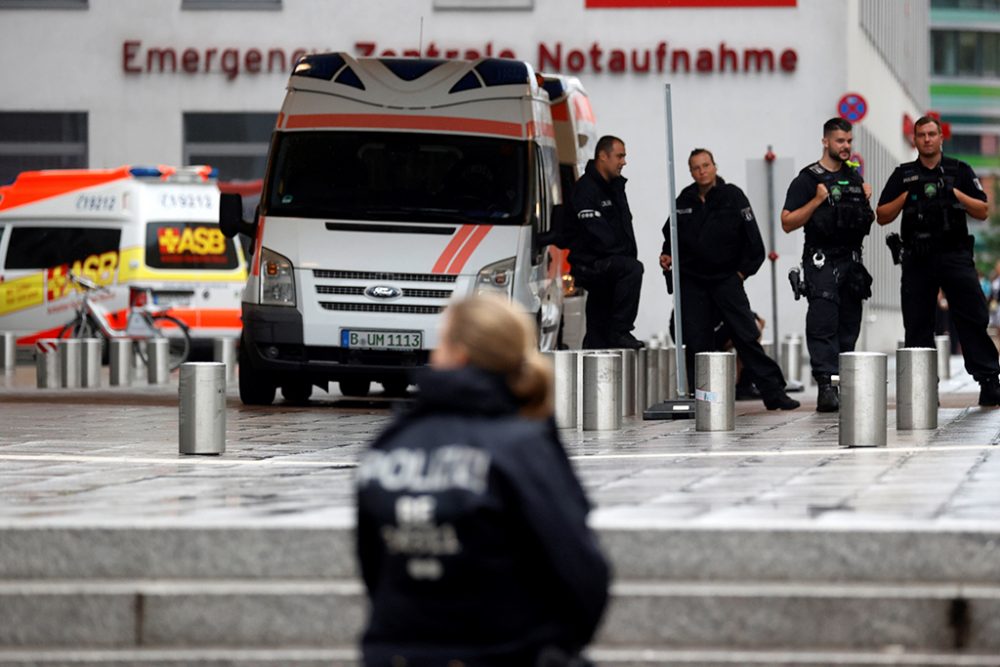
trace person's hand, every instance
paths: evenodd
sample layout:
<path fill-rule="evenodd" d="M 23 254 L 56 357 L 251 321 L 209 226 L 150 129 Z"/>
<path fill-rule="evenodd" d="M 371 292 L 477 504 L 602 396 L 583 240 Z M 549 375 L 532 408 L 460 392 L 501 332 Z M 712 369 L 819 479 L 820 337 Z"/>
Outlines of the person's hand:
<path fill-rule="evenodd" d="M 822 183 L 818 183 L 816 191 L 815 199 L 822 201 L 826 200 L 829 196 L 829 192 L 826 186 Z"/>
<path fill-rule="evenodd" d="M 671 270 L 672 264 L 672 257 L 669 255 L 661 254 L 659 258 L 660 266 L 663 271 L 667 271 Z"/>
<path fill-rule="evenodd" d="M 743 273 L 739 271 L 737 271 L 736 274 L 740 280 L 741 282 L 745 282 L 746 279 Z"/>
<path fill-rule="evenodd" d="M 866 199 L 870 200 L 872 196 L 872 186 L 868 183 L 863 183 L 863 191 L 865 195 Z"/>

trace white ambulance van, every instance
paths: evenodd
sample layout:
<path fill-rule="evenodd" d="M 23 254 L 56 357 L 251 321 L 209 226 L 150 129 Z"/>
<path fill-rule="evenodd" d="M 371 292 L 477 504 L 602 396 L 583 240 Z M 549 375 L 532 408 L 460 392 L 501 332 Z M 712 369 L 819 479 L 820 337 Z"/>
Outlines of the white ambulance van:
<path fill-rule="evenodd" d="M 238 337 L 240 330 L 240 296 L 247 277 L 247 265 L 239 245 L 224 236 L 218 228 L 219 192 L 214 171 L 209 167 L 122 167 L 111 169 L 24 171 L 11 185 L 0 187 L 0 330 L 15 332 L 19 345 L 29 345 L 39 338 L 56 336 L 73 317 L 82 290 L 67 278 L 71 272 L 109 289 L 96 296 L 108 311 L 111 326 L 124 328 L 130 285 L 150 288 L 154 303 L 171 307 L 170 314 L 189 325 L 193 345 L 208 346 L 215 337 Z"/>
<path fill-rule="evenodd" d="M 344 395 L 365 395 L 373 381 L 381 383 L 389 394 L 405 393 L 411 370 L 426 363 L 437 342 L 440 314 L 449 301 L 477 293 L 502 294 L 520 305 L 537 321 L 542 349 L 553 349 L 557 340 L 562 298 L 559 261 L 548 241 L 552 219 L 561 201 L 554 130 L 548 96 L 530 65 L 521 61 L 487 58 L 471 61 L 399 58 L 355 59 L 344 53 L 306 55 L 294 68 L 273 137 L 258 217 L 252 224 L 240 221 L 241 201 L 237 195 L 224 196 L 221 221 L 224 232 L 252 234 L 255 248 L 243 304 L 243 336 L 240 349 L 240 396 L 246 404 L 270 404 L 279 386 L 286 401 L 306 401 L 315 385 L 325 389 L 334 380 Z"/>

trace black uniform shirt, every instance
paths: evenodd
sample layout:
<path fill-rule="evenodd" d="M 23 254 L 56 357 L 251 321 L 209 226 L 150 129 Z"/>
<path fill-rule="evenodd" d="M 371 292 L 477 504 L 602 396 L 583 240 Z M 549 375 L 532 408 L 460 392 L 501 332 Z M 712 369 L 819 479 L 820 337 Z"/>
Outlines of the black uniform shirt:
<path fill-rule="evenodd" d="M 905 171 L 914 167 L 919 170 L 921 176 L 930 176 L 940 171 L 941 163 L 933 169 L 926 168 L 920 161 L 916 161 L 899 165 L 893 172 L 881 193 L 878 203 L 879 207 L 891 202 L 909 189 L 908 184 L 903 183 Z M 958 160 L 953 160 L 957 177 L 953 187 L 969 196 L 982 201 L 987 201 L 987 197 L 979 180 L 970 165 Z M 942 162 L 947 159 L 951 160 L 942 156 Z"/>
<path fill-rule="evenodd" d="M 570 242 L 570 263 L 589 265 L 600 259 L 620 255 L 637 258 L 638 254 L 632 222 L 632 216 L 625 193 L 626 178 L 619 176 L 607 182 L 597 170 L 594 161 L 589 160 L 584 174 L 576 183 L 572 196 L 572 207 L 575 218 L 568 223 Z"/>
<path fill-rule="evenodd" d="M 806 173 L 805 168 L 790 183 L 783 208 L 788 211 L 793 212 L 806 205 L 816 196 L 817 180 Z M 860 240 L 855 238 L 839 238 L 821 233 L 812 222 L 811 217 L 804 227 L 807 245 L 826 247 L 842 245 L 849 246 L 860 245 Z M 826 183 L 834 181 L 850 181 L 858 178 L 856 171 L 843 162 L 841 168 L 836 172 L 829 172 L 825 173 Z M 821 204 L 817 211 L 821 208 L 833 206 L 827 201 Z"/>

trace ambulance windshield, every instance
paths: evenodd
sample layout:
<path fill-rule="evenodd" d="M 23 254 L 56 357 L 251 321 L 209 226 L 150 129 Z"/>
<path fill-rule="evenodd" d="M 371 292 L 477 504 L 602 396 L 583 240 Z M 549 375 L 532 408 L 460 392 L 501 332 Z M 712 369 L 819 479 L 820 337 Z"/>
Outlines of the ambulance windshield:
<path fill-rule="evenodd" d="M 524 223 L 528 176 L 526 143 L 514 140 L 457 135 L 384 132 L 327 131 L 287 133 L 279 138 L 276 161 L 271 170 L 267 211 L 270 216 L 432 222 L 460 222 L 515 225 Z"/>

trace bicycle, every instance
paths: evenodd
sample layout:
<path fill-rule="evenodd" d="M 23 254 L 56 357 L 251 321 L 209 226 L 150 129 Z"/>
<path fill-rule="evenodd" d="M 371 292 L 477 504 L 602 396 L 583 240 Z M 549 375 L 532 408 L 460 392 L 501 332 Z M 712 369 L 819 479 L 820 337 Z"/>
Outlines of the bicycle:
<path fill-rule="evenodd" d="M 109 289 L 71 272 L 68 277 L 71 282 L 83 288 L 83 295 L 76 307 L 76 316 L 59 331 L 58 338 L 100 338 L 104 340 L 103 348 L 107 352 L 107 342 L 113 339 L 132 340 L 136 351 L 144 364 L 148 364 L 146 348 L 138 343 L 152 339 L 166 338 L 169 342 L 169 370 L 174 370 L 187 360 L 191 345 L 189 328 L 185 323 L 168 313 L 169 308 L 160 308 L 152 305 L 151 288 L 129 285 L 129 303 L 124 330 L 114 327 L 110 320 L 110 312 L 92 297 L 92 293 L 110 293 Z"/>

